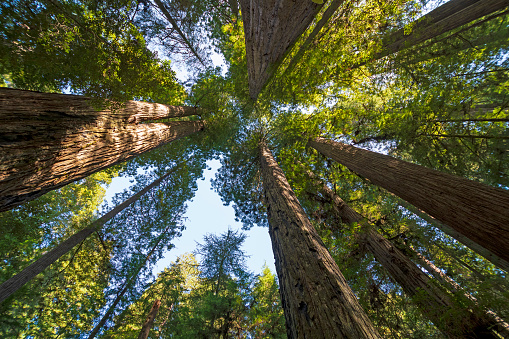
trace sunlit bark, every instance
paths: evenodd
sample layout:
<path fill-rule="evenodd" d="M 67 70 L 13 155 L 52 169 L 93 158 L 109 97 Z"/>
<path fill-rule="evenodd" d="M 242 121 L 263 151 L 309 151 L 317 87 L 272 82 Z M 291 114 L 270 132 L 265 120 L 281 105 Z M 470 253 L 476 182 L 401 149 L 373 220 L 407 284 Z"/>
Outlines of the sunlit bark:
<path fill-rule="evenodd" d="M 114 110 L 107 109 L 98 111 L 94 109 L 92 99 L 73 95 L 53 94 L 7 89 L 0 89 L 0 212 L 34 199 L 50 191 L 151 150 L 157 147 L 190 135 L 203 129 L 205 124 L 201 121 L 183 121 L 163 123 L 151 123 L 137 124 L 143 121 L 186 116 L 196 114 L 196 109 L 191 107 L 179 107 L 131 101 L 126 103 L 124 107 Z"/>

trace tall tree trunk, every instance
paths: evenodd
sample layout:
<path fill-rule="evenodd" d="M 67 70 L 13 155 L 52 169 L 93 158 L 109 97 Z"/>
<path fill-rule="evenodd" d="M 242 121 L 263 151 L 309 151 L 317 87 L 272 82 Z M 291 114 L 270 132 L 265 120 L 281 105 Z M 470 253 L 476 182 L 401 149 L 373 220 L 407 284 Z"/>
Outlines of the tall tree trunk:
<path fill-rule="evenodd" d="M 452 338 L 464 337 L 469 338 L 498 338 L 490 329 L 496 322 L 492 319 L 486 319 L 482 311 L 474 312 L 456 306 L 448 294 L 435 285 L 428 276 L 421 271 L 415 264 L 389 241 L 371 227 L 363 217 L 349 206 L 327 186 L 323 184 L 321 188 L 324 193 L 333 203 L 333 207 L 338 217 L 345 223 L 358 222 L 364 229 L 365 233 L 356 235 L 359 241 L 364 242 L 367 248 L 374 256 L 377 261 L 387 270 L 394 281 L 400 285 L 405 292 L 421 310 L 425 316 L 437 326 L 447 337 Z M 315 175 L 307 173 L 312 177 Z"/>
<path fill-rule="evenodd" d="M 182 121 L 178 122 L 137 124 L 137 122 L 172 117 L 180 117 L 197 113 L 195 108 L 170 106 L 131 101 L 127 102 L 124 107 L 117 110 L 108 109 L 96 111 L 93 106 L 93 99 L 73 95 L 53 94 L 7 89 L 0 89 L 0 212 L 7 210 L 98 171 L 130 159 L 138 155 L 170 142 L 187 136 L 203 129 L 204 125 L 203 121 Z"/>
<path fill-rule="evenodd" d="M 475 252 L 479 254 L 499 268 L 509 273 L 509 262 L 502 259 L 483 247 L 468 238 L 450 227 L 440 222 L 434 218 L 424 212 L 402 200 L 398 204 L 416 215 L 427 222 L 431 225 L 439 229 L 445 233 L 458 241 Z"/>
<path fill-rule="evenodd" d="M 509 30 L 506 28 L 502 28 L 496 32 L 492 32 L 488 35 L 481 36 L 470 40 L 465 40 L 460 33 L 468 29 L 463 29 L 443 38 L 431 41 L 420 47 L 419 53 L 410 53 L 405 56 L 403 63 L 408 66 L 421 62 L 436 58 L 458 54 L 462 51 L 480 46 L 483 46 L 489 50 L 493 48 L 499 48 L 502 44 L 506 43 L 506 38 L 509 34 Z M 477 25 L 486 20 L 492 19 L 499 15 L 493 15 L 473 25 L 469 26 L 469 28 Z M 425 48 L 435 44 L 433 51 L 429 51 Z"/>
<path fill-rule="evenodd" d="M 438 36 L 487 15 L 506 8 L 508 4 L 506 0 L 450 0 L 443 5 L 430 12 L 414 22 L 412 27 L 412 31 L 409 35 L 403 28 L 390 35 L 383 43 L 382 51 L 374 55 L 373 60 L 379 59 L 383 57 L 416 45 L 420 43 Z"/>
<path fill-rule="evenodd" d="M 308 36 L 304 42 L 299 48 L 298 52 L 293 57 L 285 71 L 287 74 L 292 71 L 295 66 L 304 55 L 309 48 L 313 40 L 327 23 L 339 7 L 345 0 L 332 0 L 330 4 L 323 14 L 321 18 Z"/>
<path fill-rule="evenodd" d="M 100 218 L 93 222 L 86 228 L 76 233 L 53 249 L 46 253 L 40 258 L 31 264 L 23 270 L 0 285 L 0 303 L 11 295 L 28 282 L 44 271 L 49 266 L 77 245 L 82 242 L 91 234 L 101 229 L 105 223 L 110 220 L 127 207 L 136 201 L 147 192 L 158 185 L 175 171 L 171 170 L 159 178 L 128 199 L 124 201 L 113 209 Z"/>
<path fill-rule="evenodd" d="M 197 59 L 205 68 L 207 66 L 206 65 L 202 58 L 199 55 L 195 48 L 190 42 L 186 36 L 182 31 L 175 20 L 171 15 L 164 4 L 161 0 L 154 0 L 154 1 L 165 17 L 171 24 L 172 26 L 184 42 L 185 45 Z"/>
<path fill-rule="evenodd" d="M 138 339 L 147 339 L 150 331 L 153 326 L 155 318 L 156 317 L 159 310 L 160 304 L 161 306 L 161 301 L 159 300 L 155 300 L 155 301 L 142 328 L 138 337 Z"/>
<path fill-rule="evenodd" d="M 289 338 L 381 338 L 364 312 L 333 259 L 313 227 L 290 187 L 283 173 L 264 142 L 259 144 L 262 180 L 269 223 L 269 233 L 271 238 L 277 272 L 280 283 L 280 290 Z"/>
<path fill-rule="evenodd" d="M 243 18 L 246 47 L 246 54 L 249 82 L 249 90 L 251 98 L 255 99 L 272 76 L 286 55 L 298 39 L 310 24 L 322 6 L 311 1 L 277 0 L 240 0 L 242 20 Z"/>
<path fill-rule="evenodd" d="M 504 260 L 509 261 L 509 203 L 509 192 L 499 188 L 492 187 L 456 176 L 438 171 L 380 154 L 322 138 L 318 138 L 309 141 L 309 145 L 324 155 L 344 165 L 358 174 L 367 178 L 374 184 L 382 187 L 398 196 L 442 222 L 490 251 Z"/>
<path fill-rule="evenodd" d="M 140 264 L 134 273 L 128 278 L 121 291 L 117 295 L 115 299 L 98 323 L 91 332 L 88 337 L 88 339 L 93 339 L 99 332 L 106 322 L 111 316 L 115 310 L 122 298 L 128 290 L 136 281 L 138 276 L 141 271 L 145 266 L 160 244 L 164 236 L 168 231 L 172 227 L 169 224 L 164 231 L 160 234 L 156 241 L 154 245 L 146 256 L 144 261 Z"/>
<path fill-rule="evenodd" d="M 437 267 L 423 255 L 417 251 L 412 247 L 405 244 L 408 250 L 412 252 L 414 256 L 428 272 L 450 290 L 454 292 L 459 292 L 466 298 L 471 301 L 476 305 L 478 305 L 478 301 L 475 297 L 463 290 L 463 288 L 448 276 L 441 270 Z M 494 312 L 489 309 L 486 313 L 486 318 L 490 318 L 495 325 L 496 323 L 496 329 L 499 334 L 504 338 L 509 338 L 509 325 Z"/>

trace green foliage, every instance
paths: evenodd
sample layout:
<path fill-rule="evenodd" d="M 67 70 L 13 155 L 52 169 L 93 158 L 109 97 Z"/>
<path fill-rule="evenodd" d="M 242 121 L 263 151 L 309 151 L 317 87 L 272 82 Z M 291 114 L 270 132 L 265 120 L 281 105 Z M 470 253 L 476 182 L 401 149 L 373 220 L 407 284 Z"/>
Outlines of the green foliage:
<path fill-rule="evenodd" d="M 33 336 L 54 337 L 59 335 L 70 338 L 90 329 L 93 319 L 98 316 L 100 307 L 104 304 L 104 289 L 107 285 L 109 271 L 107 267 L 110 251 L 102 247 L 97 236 L 92 236 L 6 300 L 0 306 L 0 336 L 5 337 L 20 338 Z M 4 281 L 19 272 L 44 253 L 60 242 L 89 224 L 103 199 L 105 190 L 103 185 L 110 183 L 115 171 L 107 170 L 95 174 L 84 179 L 79 183 L 74 183 L 47 194 L 14 210 L 0 213 L 0 246 L 2 250 L 2 268 L 0 272 L 0 279 Z"/>
<path fill-rule="evenodd" d="M 150 334 L 149 338 L 191 338 L 257 337 L 286 338 L 283 317 L 275 275 L 265 265 L 262 275 L 254 277 L 245 270 L 245 255 L 241 247 L 246 236 L 239 232 L 229 230 L 221 235 L 207 234 L 203 244 L 198 244 L 196 252 L 200 255 L 201 259 L 199 264 L 193 254 L 184 254 L 158 275 L 157 279 L 149 285 L 140 297 L 115 319 L 115 326 L 103 334 L 107 338 L 136 338 L 154 301 L 161 300 L 161 305 Z"/>
<path fill-rule="evenodd" d="M 331 162 L 305 146 L 309 138 L 321 136 L 365 147 L 425 166 L 504 188 L 509 187 L 508 148 L 508 13 L 499 14 L 378 60 L 372 60 L 396 30 L 413 31 L 423 3 L 414 1 L 370 2 L 345 1 L 296 62 L 290 63 L 310 31 L 302 36 L 255 103 L 249 97 L 244 32 L 237 1 L 164 1 L 164 5 L 188 40 L 188 44 L 153 4 L 145 1 L 8 1 L 0 3 L 0 86 L 45 91 L 67 91 L 120 101 L 133 99 L 172 104 L 185 104 L 200 107 L 199 118 L 206 121 L 206 131 L 148 152 L 115 169 L 135 182 L 131 188 L 117 195 L 112 204 L 118 204 L 169 170 L 174 174 L 60 260 L 0 306 L 0 337 L 81 337 L 90 330 L 128 280 L 131 285 L 100 334 L 106 338 L 135 338 L 156 298 L 162 303 L 150 337 L 192 338 L 209 337 L 285 338 L 285 329 L 276 278 L 265 266 L 259 277 L 247 272 L 241 247 L 245 235 L 237 232 L 207 236 L 198 248 L 200 264 L 191 253 L 180 258 L 153 279 L 150 270 L 184 228 L 181 217 L 209 158 L 219 158 L 222 165 L 212 185 L 226 204 L 232 204 L 244 228 L 267 225 L 259 167 L 258 142 L 265 138 L 299 199 L 371 320 L 383 336 L 390 338 L 442 338 L 435 326 L 424 319 L 418 309 L 365 249 L 359 224 L 347 225 L 335 215 L 331 201 L 318 189 L 325 183 L 419 265 L 409 248 L 419 251 L 462 287 L 462 292 L 449 291 L 458 305 L 468 305 L 463 292 L 476 296 L 482 309 L 490 309 L 507 320 L 507 274 L 400 206 L 399 200 L 342 166 Z M 1 280 L 5 280 L 94 219 L 114 171 L 98 173 L 0 216 Z M 186 90 L 177 82 L 169 60 L 159 59 L 156 49 L 191 68 L 197 68 Z M 228 70 L 208 67 L 208 58 L 213 50 L 224 56 Z M 311 170 L 321 182 L 309 178 L 305 171 Z M 197 54 L 206 65 L 198 65 Z"/>
<path fill-rule="evenodd" d="M 68 90 L 98 98 L 107 98 L 123 102 L 132 98 L 170 104 L 182 103 L 185 94 L 181 86 L 176 83 L 175 74 L 170 68 L 169 61 L 159 61 L 156 53 L 148 50 L 144 37 L 126 15 L 133 4 L 129 1 L 69 2 L 57 2 L 52 0 L 32 1 L 19 1 L 9 0 L 0 4 L 0 35 L 5 42 L 0 47 L 0 74 L 8 74 L 14 87 L 22 89 L 37 90 L 46 92 Z"/>

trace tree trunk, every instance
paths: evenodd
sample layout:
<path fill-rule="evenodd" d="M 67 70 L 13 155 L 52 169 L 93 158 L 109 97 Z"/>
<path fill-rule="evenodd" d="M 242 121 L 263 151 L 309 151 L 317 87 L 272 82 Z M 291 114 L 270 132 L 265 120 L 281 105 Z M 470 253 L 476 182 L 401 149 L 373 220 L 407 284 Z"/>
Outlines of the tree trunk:
<path fill-rule="evenodd" d="M 384 41 L 382 51 L 374 55 L 373 60 L 379 59 L 383 57 L 416 45 L 430 39 L 457 28 L 482 17 L 503 9 L 508 6 L 507 0 L 451 0 L 415 21 L 412 27 L 412 31 L 409 35 L 403 28 L 393 33 Z"/>
<path fill-rule="evenodd" d="M 466 298 L 473 302 L 478 307 L 478 302 L 476 298 L 470 294 L 464 291 L 460 285 L 458 284 L 437 267 L 423 255 L 411 247 L 405 244 L 409 251 L 411 251 L 424 268 L 434 277 L 444 285 L 448 287 L 451 291 L 460 293 Z M 495 313 L 489 309 L 486 313 L 486 318 L 490 318 L 494 324 L 497 324 L 496 327 L 497 332 L 504 338 L 509 338 L 509 325 Z"/>
<path fill-rule="evenodd" d="M 504 260 L 509 261 L 509 203 L 509 193 L 503 189 L 492 187 L 479 183 L 400 160 L 391 157 L 322 138 L 318 138 L 309 141 L 309 145 L 324 155 L 344 165 L 356 173 L 369 179 L 373 184 L 378 185 L 393 193 L 479 244 Z"/>
<path fill-rule="evenodd" d="M 78 232 L 45 254 L 40 258 L 31 264 L 23 270 L 0 285 L 0 303 L 11 295 L 28 282 L 44 271 L 49 266 L 72 249 L 73 247 L 82 242 L 91 234 L 101 229 L 103 225 L 127 207 L 139 199 L 143 195 L 151 189 L 159 185 L 165 179 L 174 172 L 174 169 L 159 178 L 128 199 L 124 201 L 113 209 L 97 220 L 91 223 L 89 227 Z"/>
<path fill-rule="evenodd" d="M 153 254 L 156 250 L 164 236 L 168 231 L 172 227 L 169 225 L 159 236 L 156 241 L 154 245 L 146 256 L 144 261 L 140 264 L 135 272 L 128 279 L 122 289 L 117 295 L 115 299 L 101 319 L 91 332 L 88 337 L 88 339 L 93 339 L 99 332 L 113 313 L 116 307 L 121 300 L 124 295 L 127 291 L 136 281 L 138 275 L 145 266 Z"/>
<path fill-rule="evenodd" d="M 277 0 L 240 0 L 242 18 L 244 25 L 247 64 L 249 81 L 249 90 L 251 98 L 255 100 L 291 48 L 310 24 L 322 6 L 311 1 Z"/>
<path fill-rule="evenodd" d="M 323 15 L 304 42 L 299 48 L 298 52 L 293 57 L 285 71 L 287 74 L 292 71 L 295 66 L 304 55 L 308 49 L 311 44 L 313 40 L 318 34 L 320 31 L 327 23 L 339 7 L 345 0 L 332 0 L 330 4 L 323 14 Z"/>
<path fill-rule="evenodd" d="M 167 19 L 178 34 L 181 37 L 184 44 L 191 52 L 204 67 L 206 67 L 206 65 L 202 58 L 199 55 L 194 47 L 187 38 L 178 25 L 178 24 L 175 20 L 171 15 L 164 4 L 161 0 L 154 0 L 157 6 L 161 11 L 166 19 Z"/>
<path fill-rule="evenodd" d="M 380 338 L 380 337 L 361 307 L 337 266 L 310 222 L 283 174 L 265 143 L 260 142 L 261 171 L 269 224 L 269 231 L 275 258 L 276 269 L 280 283 L 280 290 L 289 338 Z"/>
<path fill-rule="evenodd" d="M 479 254 L 496 266 L 501 269 L 509 273 L 509 262 L 502 259 L 457 231 L 442 223 L 437 220 L 424 212 L 405 202 L 401 200 L 398 204 L 408 210 L 427 222 L 431 225 L 439 229 L 456 240 L 472 250 L 473 251 Z"/>
<path fill-rule="evenodd" d="M 411 53 L 405 56 L 403 63 L 408 66 L 421 62 L 436 58 L 458 54 L 467 49 L 475 48 L 482 45 L 489 50 L 493 48 L 499 48 L 502 44 L 506 43 L 506 38 L 509 34 L 509 30 L 506 28 L 502 28 L 496 32 L 492 32 L 488 35 L 477 37 L 471 40 L 465 40 L 460 33 L 463 33 L 464 29 L 456 32 L 444 38 L 434 40 L 420 47 L 419 54 Z M 435 45 L 433 51 L 428 51 L 427 46 Z M 474 25 L 468 26 L 471 27 L 478 25 L 481 21 Z M 488 17 L 492 19 L 498 15 Z M 488 20 L 486 17 L 483 21 Z"/>
<path fill-rule="evenodd" d="M 322 190 L 332 201 L 337 216 L 345 223 L 351 223 L 356 222 L 362 225 L 366 233 L 362 235 L 355 235 L 358 239 L 366 244 L 366 248 L 373 254 L 375 258 L 389 273 L 393 280 L 401 286 L 404 291 L 414 302 L 428 319 L 434 323 L 447 337 L 452 338 L 464 337 L 469 338 L 498 338 L 489 328 L 497 322 L 485 319 L 482 310 L 475 313 L 456 306 L 448 294 L 435 285 L 428 276 L 421 271 L 417 266 L 388 240 L 372 228 L 364 218 L 349 206 L 327 186 L 323 185 Z"/>
<path fill-rule="evenodd" d="M 187 136 L 203 129 L 205 124 L 201 121 L 183 121 L 177 122 L 136 124 L 143 121 L 196 114 L 196 108 L 168 106 L 131 101 L 127 102 L 125 107 L 115 111 L 109 110 L 96 111 L 91 104 L 93 99 L 73 95 L 51 94 L 8 89 L 0 89 L 0 212 L 7 210 L 98 171 L 130 159 L 138 155 L 170 142 Z"/>
<path fill-rule="evenodd" d="M 156 317 L 159 310 L 160 304 L 161 306 L 161 301 L 156 299 L 143 326 L 138 337 L 138 339 L 147 339 L 150 331 L 153 326 L 155 318 Z"/>

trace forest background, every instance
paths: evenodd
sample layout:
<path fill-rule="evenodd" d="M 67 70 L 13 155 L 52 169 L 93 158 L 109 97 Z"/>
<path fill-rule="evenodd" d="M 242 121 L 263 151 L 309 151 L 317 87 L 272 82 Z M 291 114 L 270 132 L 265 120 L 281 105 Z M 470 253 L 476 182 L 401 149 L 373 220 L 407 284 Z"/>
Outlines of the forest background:
<path fill-rule="evenodd" d="M 447 3 L 396 0 L 388 2 L 332 1 L 314 5 L 307 27 L 291 32 L 292 24 L 274 22 L 270 32 L 261 20 L 260 31 L 276 37 L 268 46 L 246 33 L 238 1 L 27 1 L 9 0 L 0 4 L 1 21 L 0 71 L 4 87 L 48 93 L 74 93 L 92 98 L 89 104 L 99 112 L 122 110 L 128 100 L 188 107 L 192 115 L 134 121 L 135 126 L 195 126 L 193 133 L 124 161 L 111 161 L 112 166 L 93 173 L 27 202 L 23 200 L 0 214 L 2 261 L 0 281 L 4 282 L 59 245 L 144 188 L 151 188 L 0 304 L 0 335 L 11 338 L 139 337 L 154 307 L 159 309 L 147 337 L 247 337 L 251 338 L 284 337 L 293 330 L 285 323 L 275 274 L 265 268 L 256 276 L 246 268 L 242 232 L 231 230 L 199 240 L 199 261 L 191 254 L 182 255 L 154 278 L 152 268 L 172 247 L 184 229 L 186 205 L 194 196 L 208 159 L 222 162 L 212 185 L 225 204 L 231 204 L 244 228 L 268 227 L 258 144 L 263 140 L 273 153 L 308 216 L 377 331 L 386 338 L 439 338 L 472 335 L 471 317 L 490 318 L 488 329 L 493 337 L 507 337 L 508 261 L 379 187 L 371 180 L 324 156 L 308 140 L 319 136 L 381 153 L 507 191 L 508 185 L 508 53 L 509 41 L 507 4 L 502 1 L 451 1 L 453 10 L 443 20 L 457 25 L 438 25 L 428 13 L 442 12 Z M 101 208 L 106 186 L 117 176 L 134 178 L 136 182 Z M 17 139 L 4 133 L 1 172 L 6 174 L 21 156 L 5 152 Z M 173 66 L 185 67 L 191 75 L 184 84 L 177 80 Z M 211 53 L 224 56 L 227 72 L 212 65 Z M 413 271 L 395 271 L 394 251 Z M 390 250 L 375 248 L 372 236 L 388 240 Z M 344 216 L 344 205 L 353 207 L 358 216 Z M 92 154 L 107 163 L 114 156 Z M 427 303 L 430 297 L 448 302 Z M 50 138 L 50 132 L 42 132 L 40 138 Z M 471 10 L 454 12 L 458 6 Z"/>

